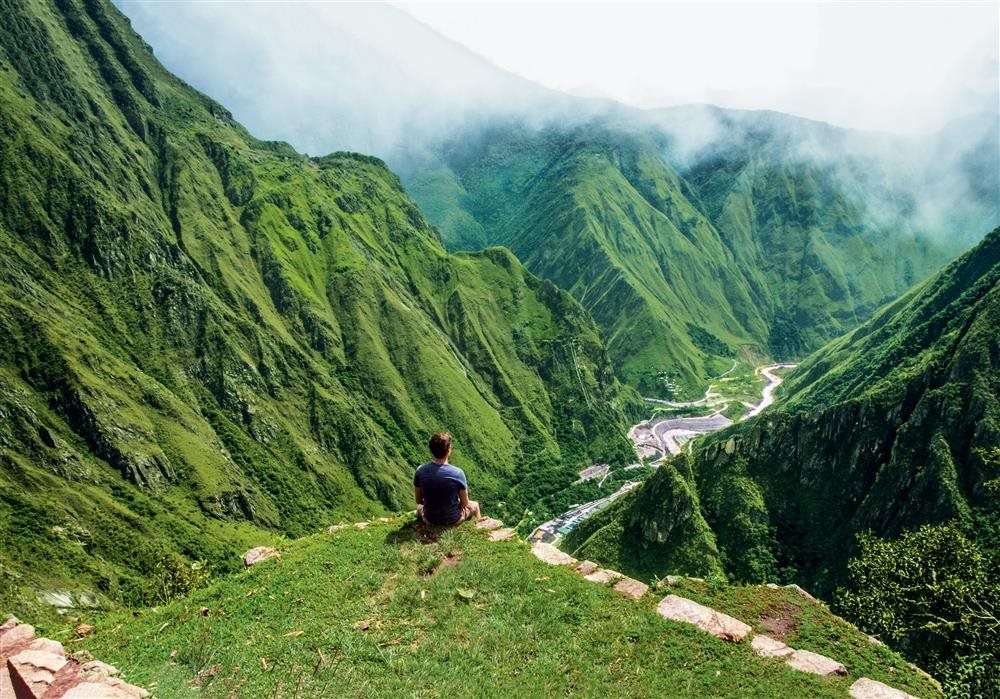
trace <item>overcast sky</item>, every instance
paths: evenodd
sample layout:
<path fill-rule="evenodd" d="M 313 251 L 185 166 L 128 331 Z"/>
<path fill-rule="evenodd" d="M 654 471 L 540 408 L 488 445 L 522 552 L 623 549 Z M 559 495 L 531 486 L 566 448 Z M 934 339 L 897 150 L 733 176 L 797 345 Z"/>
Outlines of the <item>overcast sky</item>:
<path fill-rule="evenodd" d="M 580 94 L 609 97 L 641 108 L 699 101 L 737 108 L 768 108 L 853 127 L 911 133 L 932 129 L 949 119 L 981 110 L 997 111 L 1000 92 L 997 54 L 1000 41 L 1000 2 L 969 3 L 707 3 L 393 3 L 425 23 L 501 67 L 551 88 Z"/>

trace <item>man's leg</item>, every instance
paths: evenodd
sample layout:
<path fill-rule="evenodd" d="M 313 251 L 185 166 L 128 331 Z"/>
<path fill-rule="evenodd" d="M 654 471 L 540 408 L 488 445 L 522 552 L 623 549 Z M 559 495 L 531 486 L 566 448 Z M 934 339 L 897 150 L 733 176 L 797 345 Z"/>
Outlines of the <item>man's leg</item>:
<path fill-rule="evenodd" d="M 473 501 L 469 500 L 466 508 L 465 519 L 473 519 L 478 520 L 482 518 L 479 501 Z"/>

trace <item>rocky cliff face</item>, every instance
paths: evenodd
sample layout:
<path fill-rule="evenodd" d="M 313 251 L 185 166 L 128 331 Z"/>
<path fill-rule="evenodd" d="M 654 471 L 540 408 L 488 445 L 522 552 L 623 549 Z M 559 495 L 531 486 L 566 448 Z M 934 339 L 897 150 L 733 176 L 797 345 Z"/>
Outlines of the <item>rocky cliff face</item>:
<path fill-rule="evenodd" d="M 631 458 L 623 427 L 632 398 L 618 386 L 594 322 L 571 297 L 531 275 L 505 250 L 450 256 L 393 174 L 378 160 L 350 153 L 308 159 L 282 144 L 257 141 L 243 130 L 224 108 L 167 73 L 117 10 L 103 0 L 1 1 L 0 37 L 0 381 L 0 527 L 5 539 L 0 565 L 16 568 L 28 556 L 46 574 L 94 580 L 108 596 L 142 598 L 142 575 L 168 554 L 215 561 L 243 548 L 261 526 L 294 536 L 338 516 L 404 508 L 410 500 L 410 475 L 430 432 L 448 428 L 456 435 L 455 463 L 466 468 L 477 496 L 496 508 L 524 508 L 538 481 L 563 486 L 582 465 Z"/>

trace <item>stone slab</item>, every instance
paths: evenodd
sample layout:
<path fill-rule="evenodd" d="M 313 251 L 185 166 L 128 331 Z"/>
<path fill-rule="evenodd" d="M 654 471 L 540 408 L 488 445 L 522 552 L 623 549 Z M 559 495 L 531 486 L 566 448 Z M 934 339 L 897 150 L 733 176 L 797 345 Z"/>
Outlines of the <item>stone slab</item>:
<path fill-rule="evenodd" d="M 787 658 L 786 663 L 791 667 L 798 670 L 822 676 L 843 675 L 847 674 L 846 668 L 840 663 L 825 656 L 805 650 L 796 650 Z"/>
<path fill-rule="evenodd" d="M 649 589 L 649 586 L 637 580 L 628 577 L 624 577 L 615 584 L 613 589 L 619 593 L 634 600 L 637 600 L 643 597 Z"/>
<path fill-rule="evenodd" d="M 113 686 L 99 680 L 89 680 L 77 684 L 64 693 L 60 699 L 137 699 L 141 696 L 120 686 Z"/>
<path fill-rule="evenodd" d="M 512 528 L 501 528 L 489 532 L 489 537 L 490 541 L 504 541 L 512 539 L 516 531 Z"/>
<path fill-rule="evenodd" d="M 917 697 L 874 680 L 862 677 L 853 683 L 849 689 L 850 696 L 856 699 L 917 699 Z"/>
<path fill-rule="evenodd" d="M 25 645 L 34 638 L 34 627 L 29 624 L 18 624 L 0 632 L 0 657 L 5 657 L 11 654 L 15 649 Z"/>
<path fill-rule="evenodd" d="M 486 518 L 476 521 L 475 526 L 477 529 L 494 530 L 499 529 L 503 526 L 503 522 L 497 519 L 491 518 Z"/>
<path fill-rule="evenodd" d="M 622 573 L 608 569 L 599 569 L 594 572 L 584 576 L 586 580 L 597 583 L 606 584 L 617 580 L 623 577 Z"/>
<path fill-rule="evenodd" d="M 575 566 L 574 570 L 584 576 L 588 575 L 598 570 L 599 566 L 594 562 L 586 560 Z"/>
<path fill-rule="evenodd" d="M 751 632 L 750 626 L 734 618 L 688 599 L 675 595 L 668 595 L 657 605 L 657 612 L 662 616 L 668 619 L 689 623 L 721 639 L 732 642 L 739 642 Z"/>
<path fill-rule="evenodd" d="M 109 677 L 119 674 L 119 670 L 113 666 L 98 660 L 91 660 L 81 665 L 80 670 L 86 673 L 94 673 Z"/>
<path fill-rule="evenodd" d="M 794 653 L 794 649 L 777 640 L 765 635 L 755 635 L 752 640 L 752 647 L 760 657 L 784 657 Z"/>
<path fill-rule="evenodd" d="M 545 562 L 554 565 L 564 565 L 576 563 L 578 561 L 568 554 L 561 551 L 551 544 L 540 542 L 536 542 L 532 548 L 532 552 L 536 557 Z"/>
<path fill-rule="evenodd" d="M 10 674 L 10 679 L 16 697 L 43 697 L 53 683 L 56 673 L 70 661 L 64 656 L 42 650 L 23 650 L 7 659 L 7 668 Z"/>

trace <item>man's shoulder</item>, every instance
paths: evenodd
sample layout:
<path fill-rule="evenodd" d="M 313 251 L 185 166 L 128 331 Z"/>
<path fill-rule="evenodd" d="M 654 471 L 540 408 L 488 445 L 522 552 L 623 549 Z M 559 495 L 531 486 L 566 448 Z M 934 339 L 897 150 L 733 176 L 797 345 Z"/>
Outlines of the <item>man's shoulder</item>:
<path fill-rule="evenodd" d="M 459 479 L 464 482 L 466 477 L 463 470 L 455 465 L 447 464 L 442 467 L 442 473 L 447 476 Z"/>

